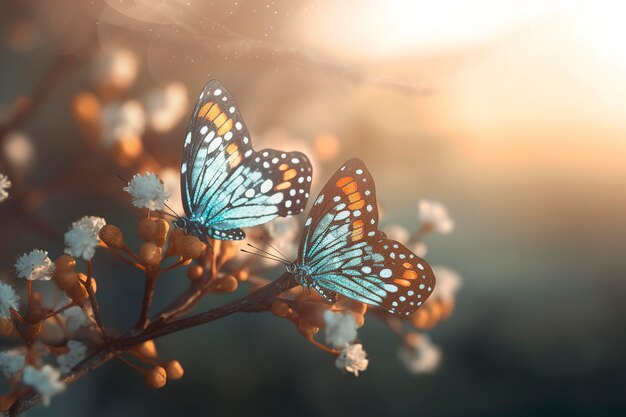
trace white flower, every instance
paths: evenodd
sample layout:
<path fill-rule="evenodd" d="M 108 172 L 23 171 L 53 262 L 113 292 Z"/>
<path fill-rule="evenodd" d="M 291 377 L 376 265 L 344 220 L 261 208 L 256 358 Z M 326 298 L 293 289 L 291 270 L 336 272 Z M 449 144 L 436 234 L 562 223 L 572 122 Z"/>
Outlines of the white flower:
<path fill-rule="evenodd" d="M 66 373 L 70 371 L 73 367 L 79 363 L 85 358 L 87 349 L 85 345 L 79 341 L 71 340 L 67 344 L 69 351 L 66 353 L 57 357 L 57 363 L 59 364 L 59 368 L 62 373 Z"/>
<path fill-rule="evenodd" d="M 0 369 L 6 378 L 10 378 L 11 377 L 22 370 L 25 364 L 25 360 L 26 348 L 18 348 L 14 349 L 0 352 Z"/>
<path fill-rule="evenodd" d="M 13 287 L 9 284 L 4 283 L 0 281 L 0 317 L 9 317 L 10 313 L 9 309 L 12 308 L 17 310 L 19 305 L 19 298 L 16 293 Z"/>
<path fill-rule="evenodd" d="M 8 160 L 13 164 L 15 168 L 22 171 L 28 168 L 32 165 L 35 155 L 35 149 L 31 139 L 27 134 L 21 131 L 13 131 L 8 133 L 4 140 L 3 147 Z"/>
<path fill-rule="evenodd" d="M 357 324 L 352 314 L 348 313 L 349 314 L 334 313 L 327 309 L 324 313 L 323 317 L 326 324 L 325 329 L 325 337 L 327 342 L 337 348 L 342 348 L 353 343 L 357 336 Z"/>
<path fill-rule="evenodd" d="M 37 280 L 43 280 L 45 281 L 50 280 L 55 269 L 55 266 L 48 256 L 48 252 L 36 249 L 19 257 L 15 265 L 18 277 L 32 281 Z"/>
<path fill-rule="evenodd" d="M 85 327 L 89 325 L 89 321 L 85 313 L 82 308 L 77 306 L 67 309 L 63 314 L 67 320 L 68 333 L 72 333 L 82 327 Z"/>
<path fill-rule="evenodd" d="M 105 146 L 109 146 L 113 145 L 117 142 L 126 140 L 130 138 L 139 138 L 144 134 L 146 121 L 144 110 L 140 103 L 136 100 L 129 100 L 123 103 L 113 103 L 108 105 L 103 108 L 101 115 L 103 129 L 102 140 Z"/>
<path fill-rule="evenodd" d="M 159 132 L 168 132 L 179 124 L 187 113 L 188 101 L 188 96 L 186 86 L 179 82 L 173 82 L 160 89 L 154 90 L 147 94 L 144 101 L 148 117 L 148 121 L 152 129 Z"/>
<path fill-rule="evenodd" d="M 94 70 L 94 75 L 97 81 L 106 85 L 110 85 L 119 90 L 125 90 L 131 86 L 135 80 L 139 69 L 139 61 L 136 55 L 128 49 L 118 47 L 109 53 L 104 53 L 98 56 Z"/>
<path fill-rule="evenodd" d="M 428 336 L 424 335 L 420 335 L 419 342 L 413 347 L 404 346 L 399 349 L 399 357 L 409 372 L 417 374 L 418 373 L 429 373 L 434 371 L 438 366 L 441 359 L 441 351 L 439 347 L 433 344 Z"/>
<path fill-rule="evenodd" d="M 357 376 L 359 372 L 366 370 L 369 362 L 365 355 L 367 355 L 363 348 L 362 344 L 354 344 L 346 347 L 342 350 L 340 355 L 336 358 L 335 364 L 338 369 L 350 372 Z"/>
<path fill-rule="evenodd" d="M 461 276 L 455 271 L 447 267 L 439 266 L 433 266 L 433 270 L 436 280 L 436 284 L 431 297 L 433 299 L 438 299 L 447 302 L 454 302 L 458 290 L 462 284 Z"/>
<path fill-rule="evenodd" d="M 2 202 L 6 200 L 9 196 L 9 194 L 7 190 L 12 186 L 11 182 L 6 175 L 2 174 L 0 174 L 0 202 Z"/>
<path fill-rule="evenodd" d="M 22 380 L 23 383 L 32 387 L 42 396 L 43 404 L 47 407 L 50 403 L 51 397 L 60 393 L 66 389 L 66 384 L 59 380 L 60 374 L 58 370 L 49 365 L 45 365 L 40 370 L 29 365 L 25 368 Z"/>
<path fill-rule="evenodd" d="M 266 250 L 275 253 L 277 249 L 288 259 L 292 259 L 296 256 L 298 232 L 298 220 L 294 217 L 279 217 L 264 225 L 268 233 L 271 245 L 275 248 L 268 247 Z M 264 262 L 268 264 L 275 264 L 275 261 L 264 259 Z"/>
<path fill-rule="evenodd" d="M 445 234 L 449 233 L 453 230 L 454 224 L 451 218 L 450 218 L 446 209 L 442 204 L 427 200 L 421 200 L 419 203 L 419 217 L 424 225 L 433 229 L 433 231 Z"/>
<path fill-rule="evenodd" d="M 91 216 L 86 216 L 81 219 L 73 223 L 71 228 L 65 235 L 65 244 L 69 247 L 65 248 L 65 252 L 75 257 L 81 257 L 89 261 L 93 256 L 95 252 L 95 248 L 100 241 L 98 234 L 100 230 L 107 222 L 102 218 Z"/>
<path fill-rule="evenodd" d="M 399 225 L 395 224 L 388 225 L 383 231 L 389 239 L 394 240 L 406 245 L 410 238 L 410 234 L 407 229 Z"/>
<path fill-rule="evenodd" d="M 159 210 L 163 209 L 165 201 L 169 198 L 170 194 L 164 190 L 164 185 L 158 177 L 153 173 L 146 172 L 146 175 L 135 174 L 127 186 L 122 189 L 129 193 L 133 198 L 132 204 L 139 208 L 146 208 L 150 210 Z"/>

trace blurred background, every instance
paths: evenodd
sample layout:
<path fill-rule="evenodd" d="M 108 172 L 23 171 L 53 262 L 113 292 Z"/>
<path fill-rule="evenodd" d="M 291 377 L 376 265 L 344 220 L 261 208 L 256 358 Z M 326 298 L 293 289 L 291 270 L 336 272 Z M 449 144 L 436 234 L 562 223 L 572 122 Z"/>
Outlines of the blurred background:
<path fill-rule="evenodd" d="M 135 227 L 139 212 L 131 207 L 117 175 L 128 177 L 138 171 L 157 171 L 176 196 L 182 143 L 197 94 L 209 79 L 218 78 L 235 96 L 256 147 L 304 150 L 314 162 L 314 192 L 348 157 L 362 157 L 375 178 L 386 225 L 399 224 L 411 233 L 418 228 L 418 200 L 431 199 L 445 204 L 455 224 L 453 233 L 429 238 L 426 258 L 431 264 L 451 267 L 464 278 L 453 316 L 429 333 L 442 352 L 440 368 L 429 374 L 411 375 L 398 360 L 395 338 L 383 325 L 371 319 L 359 333 L 370 357 L 370 368 L 358 378 L 338 373 L 325 353 L 313 348 L 290 326 L 270 315 L 236 316 L 165 338 L 158 344 L 163 353 L 180 360 L 187 371 L 185 377 L 156 392 L 145 389 L 138 375 L 114 361 L 72 386 L 47 409 L 36 407 L 28 415 L 154 416 L 189 415 L 364 415 L 432 416 L 623 415 L 626 411 L 625 307 L 626 187 L 626 47 L 625 4 L 617 1 L 422 0 L 234 1 L 65 0 L 61 1 L 4 1 L 0 6 L 0 171 L 12 180 L 11 199 L 0 205 L 0 273 L 11 282 L 15 257 L 37 246 L 57 257 L 63 250 L 63 232 L 81 215 L 98 215 L 128 231 Z M 134 320 L 142 289 L 142 281 L 104 255 L 95 264 L 104 319 L 121 330 Z M 162 303 L 185 287 L 172 278 L 159 288 Z"/>

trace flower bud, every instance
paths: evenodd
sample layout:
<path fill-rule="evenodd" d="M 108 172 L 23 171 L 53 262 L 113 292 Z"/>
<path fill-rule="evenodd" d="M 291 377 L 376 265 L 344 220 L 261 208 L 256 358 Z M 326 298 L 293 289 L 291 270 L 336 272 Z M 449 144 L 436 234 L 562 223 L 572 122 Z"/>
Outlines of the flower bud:
<path fill-rule="evenodd" d="M 298 322 L 298 329 L 300 333 L 306 337 L 311 337 L 318 333 L 320 328 L 316 326 L 301 318 Z"/>
<path fill-rule="evenodd" d="M 153 340 L 149 340 L 137 345 L 133 346 L 128 350 L 135 352 L 140 355 L 147 358 L 158 358 L 158 353 L 155 344 Z"/>
<path fill-rule="evenodd" d="M 175 228 L 169 235 L 170 245 L 168 251 L 168 256 L 173 255 L 181 255 L 181 250 L 182 240 L 185 235 L 182 229 Z"/>
<path fill-rule="evenodd" d="M 326 310 L 330 309 L 331 305 L 314 302 L 306 302 L 298 305 L 297 307 L 297 311 L 299 315 L 310 323 L 318 327 L 325 327 L 326 323 L 323 316 Z"/>
<path fill-rule="evenodd" d="M 124 247 L 124 240 L 123 235 L 120 229 L 116 226 L 109 224 L 105 224 L 101 229 L 99 233 L 99 237 L 104 243 L 110 247 L 119 249 Z"/>
<path fill-rule="evenodd" d="M 139 223 L 138 230 L 139 236 L 142 240 L 151 242 L 157 231 L 157 225 L 152 218 L 143 218 Z"/>
<path fill-rule="evenodd" d="M 82 283 L 76 280 L 75 284 L 66 290 L 65 290 L 68 297 L 73 301 L 80 306 L 82 306 L 84 302 L 88 299 L 88 294 Z"/>
<path fill-rule="evenodd" d="M 215 285 L 215 289 L 222 292 L 229 293 L 235 292 L 238 286 L 238 282 L 235 277 L 231 276 L 228 276 L 217 279 Z"/>
<path fill-rule="evenodd" d="M 76 264 L 76 262 L 74 258 L 68 255 L 61 255 L 56 259 L 55 264 L 55 271 L 64 271 L 62 272 L 70 271 L 74 271 Z"/>
<path fill-rule="evenodd" d="M 10 336 L 13 330 L 13 322 L 11 318 L 7 317 L 1 317 L 0 320 L 0 336 Z"/>
<path fill-rule="evenodd" d="M 367 304 L 361 302 L 355 301 L 352 300 L 351 303 L 350 310 L 351 308 L 352 312 L 357 313 L 361 315 L 364 315 L 367 311 L 368 307 Z"/>
<path fill-rule="evenodd" d="M 162 248 L 166 240 L 169 229 L 169 224 L 166 220 L 162 219 L 156 219 L 154 222 L 156 226 L 156 229 L 152 239 L 151 240 L 158 246 Z"/>
<path fill-rule="evenodd" d="M 182 378 L 184 374 L 184 370 L 178 360 L 173 360 L 171 361 L 170 361 L 165 364 L 165 368 L 167 376 L 167 378 L 173 380 L 177 380 Z"/>
<path fill-rule="evenodd" d="M 91 287 L 93 291 L 94 295 L 97 291 L 97 282 L 94 276 L 91 279 Z M 81 281 L 86 284 L 87 280 L 87 276 L 85 274 L 81 273 L 78 274 Z"/>
<path fill-rule="evenodd" d="M 184 260 L 185 259 L 195 259 L 201 256 L 202 252 L 202 243 L 197 237 L 193 236 L 184 236 L 180 242 L 180 252 Z"/>
<path fill-rule="evenodd" d="M 199 265 L 191 265 L 187 270 L 187 276 L 191 281 L 195 281 L 199 279 L 203 276 L 204 271 L 203 268 Z"/>
<path fill-rule="evenodd" d="M 151 242 L 145 242 L 140 247 L 138 255 L 142 262 L 146 267 L 157 266 L 161 261 L 161 249 L 155 244 Z"/>
<path fill-rule="evenodd" d="M 244 282 L 248 281 L 250 274 L 248 269 L 240 269 L 236 274 L 237 278 L 241 281 Z"/>
<path fill-rule="evenodd" d="M 413 314 L 410 317 L 411 322 L 414 327 L 418 329 L 424 329 L 428 328 L 429 321 L 430 319 L 430 315 L 428 310 L 424 308 L 420 308 Z"/>
<path fill-rule="evenodd" d="M 167 379 L 167 375 L 166 371 L 163 367 L 159 366 L 155 366 L 148 370 L 144 371 L 144 379 L 146 386 L 152 389 L 159 389 L 165 386 Z"/>
<path fill-rule="evenodd" d="M 285 317 L 289 315 L 292 311 L 292 310 L 288 304 L 284 302 L 280 301 L 275 301 L 274 303 L 273 301 L 271 308 L 271 312 L 278 317 Z"/>
<path fill-rule="evenodd" d="M 54 273 L 53 278 L 58 287 L 63 290 L 66 291 L 74 285 L 78 281 L 79 277 L 78 273 L 72 270 L 70 271 L 65 271 L 56 269 Z"/>

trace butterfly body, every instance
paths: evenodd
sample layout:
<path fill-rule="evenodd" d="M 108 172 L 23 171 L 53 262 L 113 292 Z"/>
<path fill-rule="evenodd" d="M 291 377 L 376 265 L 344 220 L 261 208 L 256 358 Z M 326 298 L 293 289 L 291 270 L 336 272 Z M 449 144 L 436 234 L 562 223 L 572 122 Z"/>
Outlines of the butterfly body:
<path fill-rule="evenodd" d="M 206 241 L 208 237 L 224 240 L 239 240 L 245 237 L 242 228 L 260 225 L 280 216 L 289 216 L 301 213 L 306 205 L 311 183 L 312 167 L 307 157 L 299 152 L 287 152 L 271 149 L 256 151 L 252 148 L 250 137 L 232 96 L 218 81 L 212 80 L 204 87 L 192 116 L 183 149 L 183 160 L 181 166 L 181 186 L 186 217 L 182 217 L 174 224 Z"/>
<path fill-rule="evenodd" d="M 435 278 L 431 268 L 424 260 L 418 257 L 400 243 L 389 239 L 377 229 L 378 219 L 374 182 L 363 162 L 353 158 L 345 164 L 329 181 L 318 196 L 305 223 L 305 228 L 300 244 L 297 260 L 293 263 L 294 277 L 302 286 L 314 288 L 327 302 L 335 303 L 339 294 L 358 301 L 381 308 L 393 314 L 406 316 L 419 308 L 431 293 L 435 284 Z"/>

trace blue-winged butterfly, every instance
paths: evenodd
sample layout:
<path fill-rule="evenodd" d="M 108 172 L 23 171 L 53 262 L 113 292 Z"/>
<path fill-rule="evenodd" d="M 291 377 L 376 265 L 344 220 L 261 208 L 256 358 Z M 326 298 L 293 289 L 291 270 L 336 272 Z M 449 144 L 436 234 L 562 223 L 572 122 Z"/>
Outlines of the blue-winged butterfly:
<path fill-rule="evenodd" d="M 293 273 L 297 281 L 305 287 L 313 287 L 327 302 L 336 303 L 338 294 L 385 310 L 392 314 L 404 316 L 409 315 L 422 305 L 431 293 L 435 285 L 435 277 L 430 266 L 399 242 L 388 239 L 384 233 L 378 230 L 378 214 L 374 181 L 363 162 L 358 159 L 350 159 L 338 170 L 323 188 L 315 202 L 306 221 L 298 252 L 297 260 L 286 265 L 289 272 Z"/>
<path fill-rule="evenodd" d="M 246 237 L 241 228 L 263 224 L 279 216 L 288 216 L 302 213 L 308 200 L 311 182 L 312 168 L 308 158 L 300 152 L 285 152 L 268 148 L 257 152 L 252 149 L 250 136 L 231 94 L 216 79 L 207 83 L 201 93 L 191 118 L 185 140 L 181 168 L 181 184 L 182 198 L 186 217 L 179 217 L 173 224 L 206 241 L 208 237 L 223 240 L 239 240 Z"/>

